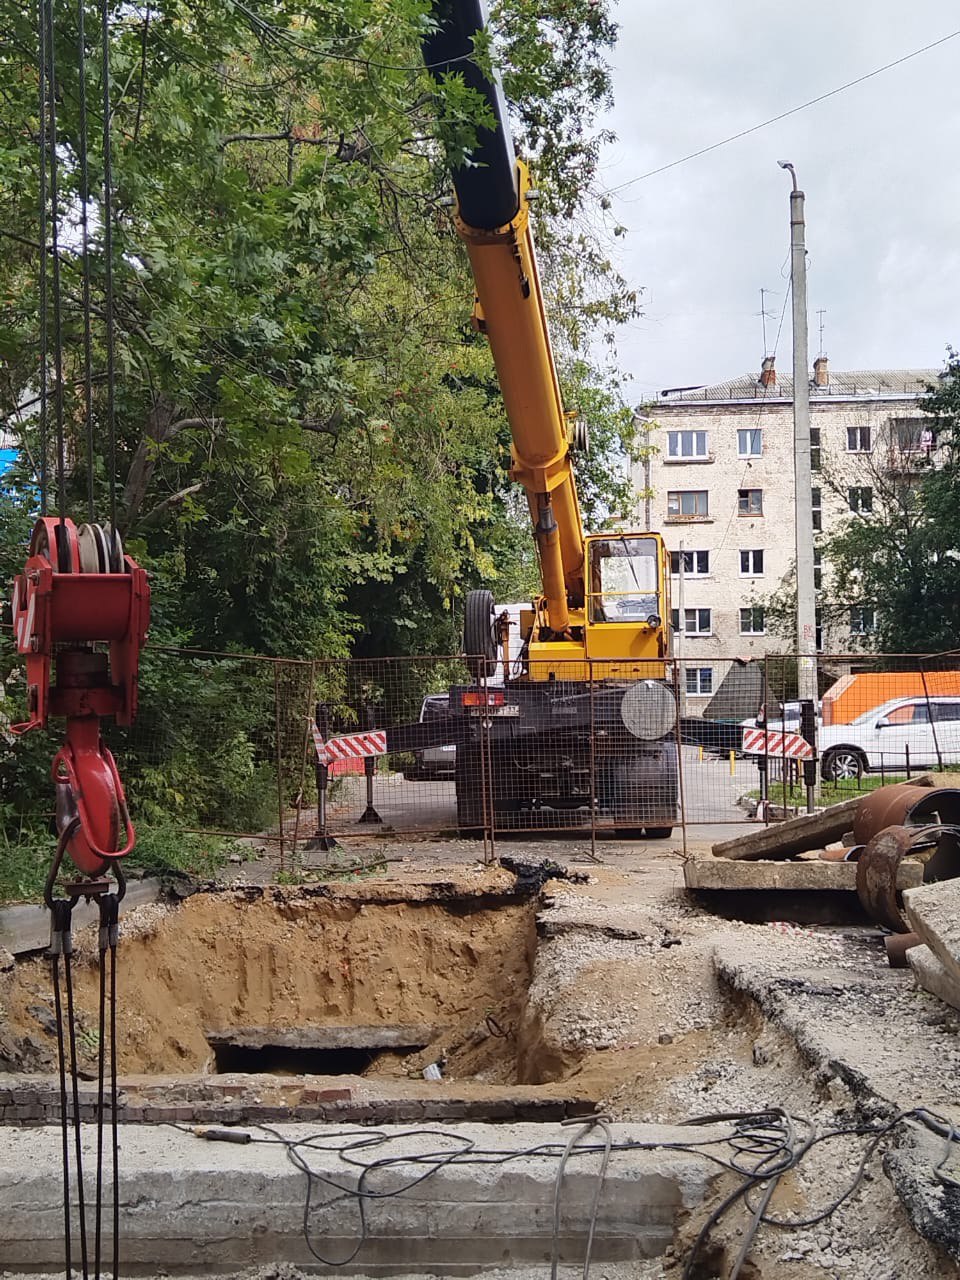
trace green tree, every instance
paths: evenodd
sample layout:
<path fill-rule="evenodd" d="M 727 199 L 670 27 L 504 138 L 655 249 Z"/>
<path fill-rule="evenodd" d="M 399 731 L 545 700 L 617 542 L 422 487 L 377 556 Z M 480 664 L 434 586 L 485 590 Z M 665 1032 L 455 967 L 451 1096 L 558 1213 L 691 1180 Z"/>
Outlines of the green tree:
<path fill-rule="evenodd" d="M 371 596 L 394 622 L 390 639 L 407 648 L 450 644 L 457 599 L 477 581 L 516 576 L 503 559 L 516 514 L 503 477 L 508 440 L 487 347 L 465 324 L 471 287 L 463 254 L 441 202 L 451 182 L 431 139 L 434 85 L 420 69 L 419 40 L 431 18 L 426 0 L 216 5 L 208 0 L 186 12 L 173 0 L 139 9 L 117 3 L 112 10 L 113 160 L 118 218 L 113 262 L 118 323 L 118 477 L 107 476 L 102 389 L 95 399 L 97 515 L 104 516 L 113 489 L 129 544 L 155 574 L 156 635 L 213 646 L 272 652 L 347 653 L 368 622 Z M 633 304 L 595 237 L 565 220 L 587 209 L 597 138 L 592 119 L 610 91 L 604 56 L 616 34 L 603 5 L 549 0 L 534 24 L 528 6 L 513 0 L 501 6 L 498 37 L 518 106 L 518 130 L 548 192 L 539 226 L 552 298 L 563 321 L 558 346 L 576 354 L 597 326 L 626 314 Z M 35 40 L 32 17 L 12 0 L 0 0 L 0 13 L 13 37 L 0 54 L 1 124 L 7 145 L 0 163 L 0 220 L 8 246 L 0 273 L 4 400 L 24 445 L 24 480 L 37 464 L 36 146 L 37 138 Z M 82 355 L 79 258 L 74 247 L 62 254 L 69 504 L 78 515 L 83 506 Z M 77 204 L 80 122 L 73 7 L 57 4 L 62 198 Z M 482 110 L 455 76 L 443 89 L 445 118 L 460 121 L 460 145 L 468 151 Z M 623 460 L 615 407 L 596 438 L 591 473 L 604 485 Z M 89 11 L 88 99 L 96 101 L 96 16 Z M 96 222 L 91 254 L 95 298 L 100 298 L 105 264 Z M 90 171 L 95 194 L 103 165 L 91 108 Z M 95 366 L 103 373 L 102 325 L 95 326 Z M 573 382 L 591 381 L 578 353 Z M 540 21 L 558 37 L 544 42 Z"/>

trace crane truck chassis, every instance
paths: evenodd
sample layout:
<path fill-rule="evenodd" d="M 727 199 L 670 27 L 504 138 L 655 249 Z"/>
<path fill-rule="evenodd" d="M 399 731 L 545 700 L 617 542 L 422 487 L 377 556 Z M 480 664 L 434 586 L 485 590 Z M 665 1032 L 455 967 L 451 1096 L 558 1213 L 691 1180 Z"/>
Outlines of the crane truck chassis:
<path fill-rule="evenodd" d="M 499 77 L 484 72 L 473 51 L 486 19 L 483 0 L 435 0 L 435 26 L 423 42 L 424 63 L 437 83 L 456 75 L 484 101 L 496 125 L 479 127 L 469 163 L 451 163 L 456 200 L 455 228 L 467 251 L 476 289 L 473 323 L 489 340 L 512 439 L 510 477 L 526 491 L 544 591 L 520 617 L 521 646 L 517 655 L 507 654 L 490 591 L 471 591 L 466 599 L 463 649 L 473 681 L 450 688 L 447 718 L 385 731 L 388 752 L 455 744 L 458 825 L 465 830 L 530 824 L 530 816 L 548 808 L 558 817 L 536 825 L 569 825 L 562 815 L 585 809 L 607 816 L 619 830 L 667 836 L 676 820 L 678 789 L 677 700 L 670 682 L 670 614 L 668 556 L 661 536 L 652 532 L 584 533 L 570 451 L 581 435 L 564 407 L 546 319 L 529 214 L 534 193 L 527 168 L 515 154 Z M 437 97 L 442 124 L 443 94 Z M 494 679 L 502 662 L 502 683 Z"/>

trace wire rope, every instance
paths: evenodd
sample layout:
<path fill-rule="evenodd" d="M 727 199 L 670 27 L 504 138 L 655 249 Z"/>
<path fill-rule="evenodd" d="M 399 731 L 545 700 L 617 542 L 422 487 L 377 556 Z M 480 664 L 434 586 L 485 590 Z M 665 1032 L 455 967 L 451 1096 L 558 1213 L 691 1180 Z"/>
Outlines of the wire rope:
<path fill-rule="evenodd" d="M 39 397 L 38 420 L 39 444 L 39 472 L 38 476 L 41 517 L 47 516 L 48 423 L 47 418 L 48 374 L 47 261 L 47 176 L 46 159 L 47 109 L 46 67 L 47 63 L 46 42 L 46 0 L 37 1 L 39 157 L 38 162 L 39 197 L 39 279 L 38 283 L 39 335 Z"/>
<path fill-rule="evenodd" d="M 86 65 L 85 0 L 78 0 L 77 7 L 78 107 L 78 147 L 81 238 L 81 304 L 83 316 L 83 388 L 86 447 L 88 520 L 92 523 L 95 517 L 94 472 L 93 375 L 91 306 L 91 283 L 89 237 L 89 186 Z"/>
<path fill-rule="evenodd" d="M 63 354 L 62 309 L 59 247 L 59 219 L 57 98 L 57 84 L 53 0 L 43 0 L 45 24 L 47 106 L 45 140 L 49 178 L 49 241 L 52 260 L 54 377 L 54 401 L 57 459 L 57 508 L 60 521 L 60 545 L 57 550 L 58 565 L 62 570 L 67 553 L 64 521 L 66 513 L 66 458 L 63 389 Z"/>
<path fill-rule="evenodd" d="M 103 145 L 103 191 L 102 195 L 103 215 L 104 287 L 106 366 L 106 414 L 108 441 L 108 463 L 107 467 L 111 534 L 111 558 L 117 530 L 117 464 L 115 398 L 115 339 L 113 265 L 113 228 L 111 138 L 111 96 L 109 42 L 109 0 L 100 0 Z"/>

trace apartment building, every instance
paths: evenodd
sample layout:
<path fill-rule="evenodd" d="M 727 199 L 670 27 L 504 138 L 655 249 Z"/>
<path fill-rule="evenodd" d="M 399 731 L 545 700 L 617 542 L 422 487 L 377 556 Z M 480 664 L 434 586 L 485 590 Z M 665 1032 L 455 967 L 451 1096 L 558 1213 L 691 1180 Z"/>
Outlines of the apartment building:
<path fill-rule="evenodd" d="M 674 645 L 686 661 L 686 696 L 694 705 L 712 695 L 722 674 L 717 660 L 732 657 L 752 658 L 793 649 L 791 642 L 768 632 L 762 598 L 773 594 L 789 579 L 795 557 L 792 379 L 777 372 L 773 358 L 766 357 L 758 376 L 746 375 L 718 385 L 670 390 L 641 410 L 652 450 L 635 472 L 635 485 L 644 495 L 648 527 L 661 530 L 671 554 Z M 919 408 L 920 397 L 939 374 L 935 369 L 832 372 L 824 355 L 815 360 L 810 383 L 812 501 L 816 541 L 842 521 L 871 510 L 886 477 L 906 472 L 935 447 L 929 420 Z M 852 600 L 841 627 L 835 620 L 826 636 L 818 626 L 818 647 L 836 650 L 848 647 L 852 636 L 862 642 L 874 625 L 872 610 Z M 818 547 L 815 556 L 815 578 L 819 590 L 829 569 Z M 681 556 L 683 565 L 682 606 L 679 598 Z"/>

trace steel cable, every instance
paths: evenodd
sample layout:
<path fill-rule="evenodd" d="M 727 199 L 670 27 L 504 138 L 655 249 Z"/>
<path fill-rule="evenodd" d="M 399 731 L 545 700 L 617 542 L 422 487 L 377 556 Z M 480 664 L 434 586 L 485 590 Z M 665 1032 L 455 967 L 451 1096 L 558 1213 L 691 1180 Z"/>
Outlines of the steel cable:
<path fill-rule="evenodd" d="M 66 512 L 65 475 L 66 464 L 64 427 L 62 310 L 59 248 L 59 205 L 57 145 L 58 133 L 56 105 L 57 91 L 55 36 L 53 17 L 53 0 L 41 0 L 44 6 L 46 63 L 47 104 L 45 140 L 49 178 L 49 232 L 50 254 L 52 261 L 54 374 L 55 378 L 54 397 L 57 450 L 57 504 L 60 521 L 60 544 L 57 555 L 58 565 L 62 570 L 67 553 L 64 522 Z"/>
<path fill-rule="evenodd" d="M 78 43 L 78 152 L 80 187 L 82 294 L 84 366 L 84 405 L 86 446 L 88 519 L 91 523 L 95 520 L 94 469 L 93 389 L 90 264 L 88 213 L 89 191 L 86 68 L 85 0 L 78 0 L 77 11 Z"/>
<path fill-rule="evenodd" d="M 64 1034 L 60 980 L 60 952 L 54 952 L 51 956 L 51 975 L 53 991 L 57 1041 L 60 1101 L 63 1189 L 65 1268 L 65 1274 L 68 1280 L 72 1272 L 71 1242 L 72 1236 L 71 1217 L 69 1135 Z"/>
<path fill-rule="evenodd" d="M 103 219 L 105 335 L 106 357 L 106 414 L 108 434 L 108 464 L 107 469 L 110 495 L 111 552 L 115 542 L 117 527 L 117 472 L 115 398 L 115 329 L 114 322 L 111 127 L 111 92 L 109 46 L 109 0 L 101 0 L 100 7 L 101 31 L 101 56 L 103 140 Z"/>
<path fill-rule="evenodd" d="M 75 1146 L 78 1216 L 82 1273 L 85 1280 L 89 1277 L 82 1142 L 77 1048 L 76 1041 L 76 1021 L 72 979 L 72 946 L 64 948 L 64 968 L 67 1027 L 70 1051 L 71 1086 L 73 1109 L 73 1123 Z"/>
<path fill-rule="evenodd" d="M 47 294 L 47 187 L 46 150 L 47 121 L 46 50 L 46 11 L 45 0 L 38 0 L 37 10 L 38 26 L 38 94 L 39 146 L 38 172 L 39 188 L 39 280 L 38 284 L 39 334 L 39 476 L 40 515 L 47 516 L 48 425 L 47 420 L 48 368 Z"/>

